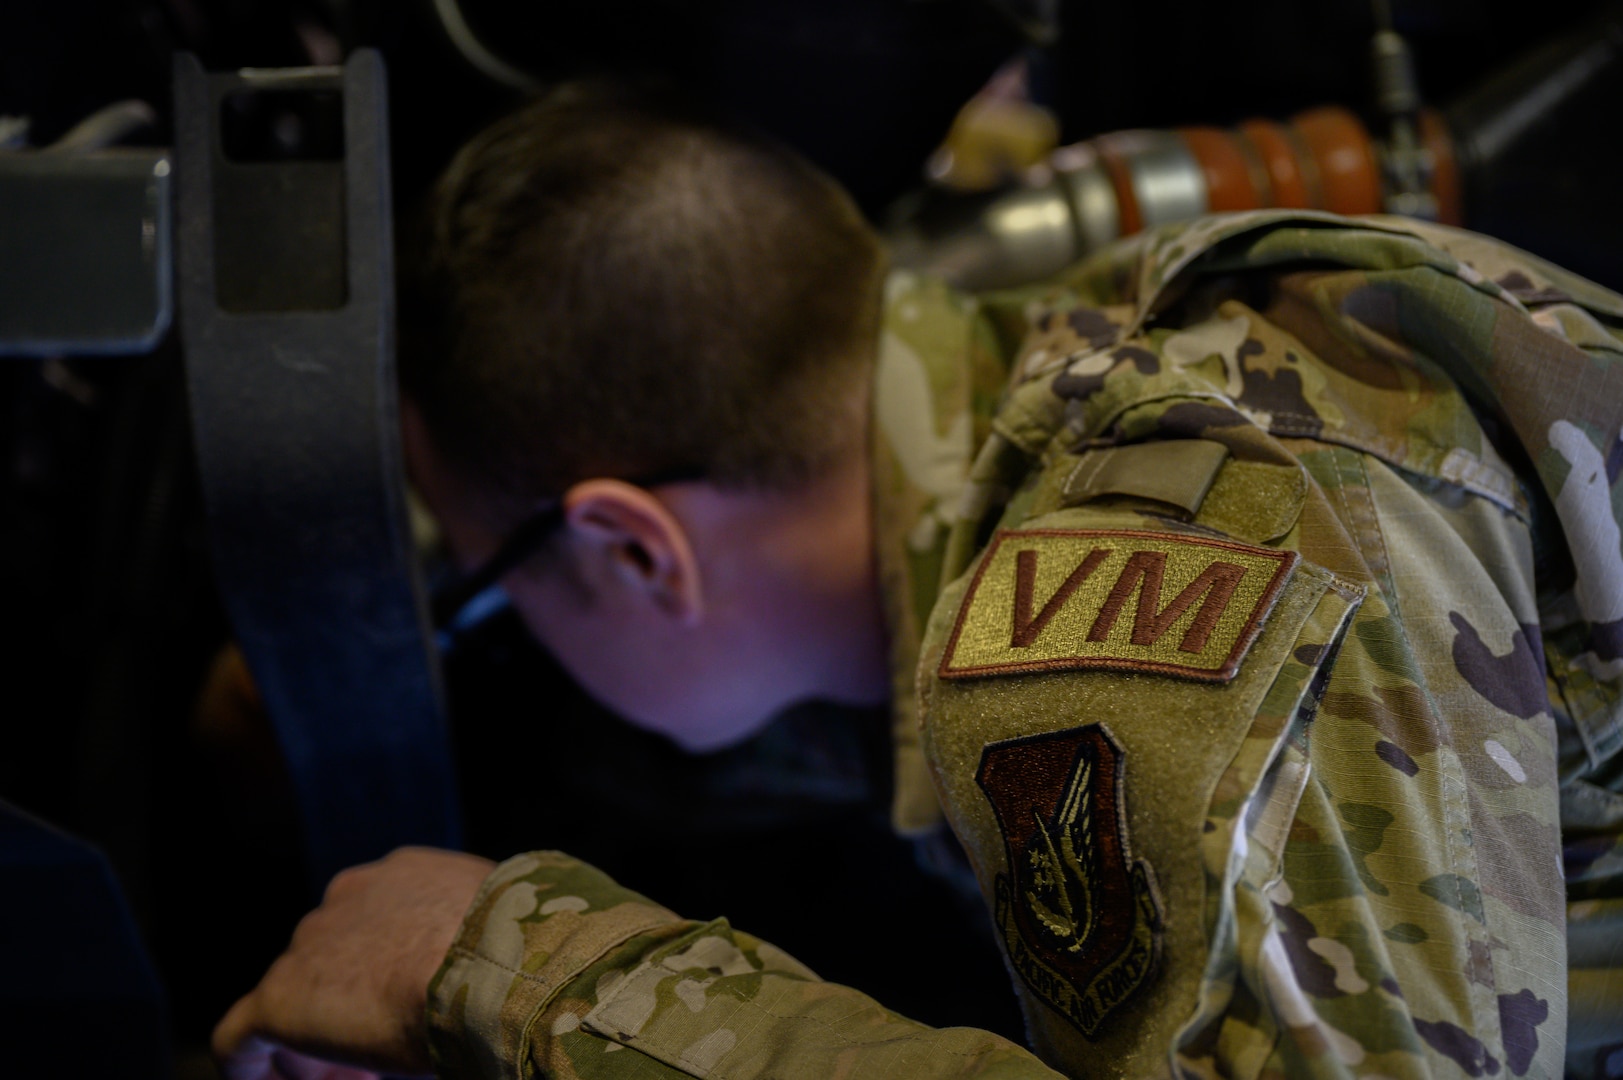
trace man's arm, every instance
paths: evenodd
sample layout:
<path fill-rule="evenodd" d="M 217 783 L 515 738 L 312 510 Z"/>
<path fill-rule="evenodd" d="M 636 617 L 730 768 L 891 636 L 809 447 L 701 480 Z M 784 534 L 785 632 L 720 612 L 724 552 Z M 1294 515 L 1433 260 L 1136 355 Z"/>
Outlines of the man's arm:
<path fill-rule="evenodd" d="M 823 982 L 782 950 L 718 922 L 687 921 L 620 886 L 590 866 L 556 852 L 518 856 L 496 867 L 471 856 L 409 848 L 340 876 L 258 988 L 231 1010 L 215 1033 L 216 1050 L 228 1054 L 254 1034 L 320 1055 L 394 1072 L 424 1072 L 430 1065 L 444 1077 L 792 1077 L 862 1076 L 1049 1078 L 1059 1076 L 1023 1049 L 994 1034 L 969 1028 L 933 1029 L 898 1016 L 854 989 Z"/>

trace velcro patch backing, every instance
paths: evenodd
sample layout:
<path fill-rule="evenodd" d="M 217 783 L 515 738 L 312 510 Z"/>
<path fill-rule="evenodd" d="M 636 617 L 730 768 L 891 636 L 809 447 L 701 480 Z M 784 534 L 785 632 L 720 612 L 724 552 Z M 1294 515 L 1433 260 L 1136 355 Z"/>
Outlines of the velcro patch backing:
<path fill-rule="evenodd" d="M 1016 530 L 997 533 L 970 586 L 938 670 L 943 679 L 1053 669 L 1094 668 L 1152 672 L 1211 682 L 1231 681 L 1298 559 L 1296 553 L 1195 536 L 1132 530 Z"/>

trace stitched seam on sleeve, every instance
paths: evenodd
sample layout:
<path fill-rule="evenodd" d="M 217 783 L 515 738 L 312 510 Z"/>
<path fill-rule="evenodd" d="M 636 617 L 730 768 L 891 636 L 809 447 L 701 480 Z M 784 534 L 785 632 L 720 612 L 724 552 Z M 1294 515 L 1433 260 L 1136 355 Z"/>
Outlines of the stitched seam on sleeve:
<path fill-rule="evenodd" d="M 630 940 L 659 928 L 674 925 L 669 919 L 651 920 L 635 925 L 630 931 L 613 939 L 576 966 L 564 977 L 553 980 L 514 967 L 477 950 L 460 945 L 454 945 L 450 953 L 482 963 L 541 988 L 543 993 L 525 1020 L 515 1044 L 515 1060 L 511 1063 L 517 1075 L 526 1076 L 525 1061 L 533 1058 L 532 1048 L 536 1025 L 560 992 L 584 971 Z"/>
<path fill-rule="evenodd" d="M 1438 725 L 1439 742 L 1452 752 L 1440 759 L 1444 765 L 1451 759 L 1459 770 L 1460 791 L 1451 796 L 1447 776 L 1439 786 L 1439 797 L 1462 820 L 1469 825 L 1472 819 L 1463 767 L 1458 755 L 1458 742 L 1452 723 L 1438 704 L 1419 667 L 1419 656 L 1402 613 L 1388 548 L 1365 458 L 1361 455 L 1354 455 L 1369 517 L 1371 535 L 1381 558 L 1382 572 L 1376 576 L 1377 582 L 1391 583 L 1390 591 L 1383 589 L 1396 632 L 1402 638 L 1406 652 L 1416 660 L 1416 687 L 1421 690 Z M 1451 838 L 1445 837 L 1442 847 L 1450 871 L 1454 876 L 1474 883 L 1481 880 L 1473 848 L 1458 849 Z M 1467 998 L 1473 1022 L 1498 1036 L 1497 1013 L 1489 1017 L 1487 1009 L 1478 1007 L 1478 1001 Z M 1338 480 L 1338 494 L 1351 522 L 1351 507 L 1344 483 Z M 1494 980 L 1492 952 L 1487 955 L 1488 977 Z M 1475 940 L 1467 925 L 1463 937 L 1467 943 Z"/>
<path fill-rule="evenodd" d="M 1074 495 L 1070 492 L 1073 487 L 1084 488 L 1092 484 L 1110 455 L 1108 450 L 1102 450 L 1085 457 L 1078 463 L 1062 488 L 1066 498 L 1074 498 L 1083 492 L 1079 491 Z M 1093 458 L 1090 463 L 1089 456 Z"/>
<path fill-rule="evenodd" d="M 681 925 L 665 918 L 651 919 L 647 922 L 635 924 L 631 930 L 613 939 L 556 984 L 561 987 L 579 975 L 581 971 L 602 959 L 607 954 L 633 938 L 660 928 Z M 451 953 L 478 961 L 532 983 L 545 987 L 553 982 L 537 973 L 528 972 L 510 965 L 474 948 L 456 944 L 451 949 Z"/>

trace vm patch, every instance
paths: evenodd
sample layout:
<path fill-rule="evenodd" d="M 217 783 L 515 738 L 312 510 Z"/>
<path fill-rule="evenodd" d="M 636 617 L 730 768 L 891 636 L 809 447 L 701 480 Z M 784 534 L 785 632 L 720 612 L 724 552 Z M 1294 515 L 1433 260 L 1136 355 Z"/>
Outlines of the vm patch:
<path fill-rule="evenodd" d="M 987 745 L 975 778 L 991 804 L 1004 839 L 1009 872 L 995 875 L 994 917 L 1012 966 L 1032 992 L 1091 1039 L 1107 1016 L 1152 978 L 1159 964 L 1163 918 L 1153 871 L 1144 860 L 1133 858 L 1126 830 L 1124 753 L 1104 724 L 1092 725 Z"/>
<path fill-rule="evenodd" d="M 1213 682 L 1232 680 L 1298 559 L 1296 553 L 1201 537 L 1133 530 L 1019 530 L 998 532 L 972 580 L 944 654 L 938 674 L 950 678 L 1042 670 L 1093 668 L 1151 672 Z"/>

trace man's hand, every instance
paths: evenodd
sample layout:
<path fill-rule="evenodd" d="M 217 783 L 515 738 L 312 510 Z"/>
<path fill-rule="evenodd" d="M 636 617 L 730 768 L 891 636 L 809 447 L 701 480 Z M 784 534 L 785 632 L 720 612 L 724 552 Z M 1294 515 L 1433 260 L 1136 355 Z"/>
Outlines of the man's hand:
<path fill-rule="evenodd" d="M 397 1073 L 429 1072 L 425 1019 L 427 987 L 448 950 L 480 885 L 495 865 L 488 860 L 464 854 L 421 848 L 402 848 L 380 861 L 341 872 L 329 885 L 321 906 L 301 920 L 285 953 L 271 967 L 255 989 L 236 1003 L 216 1027 L 212 1040 L 216 1054 L 228 1059 L 252 1056 L 253 1035 L 320 1057 Z M 236 1075 L 236 1060 L 228 1060 L 228 1073 Z"/>

